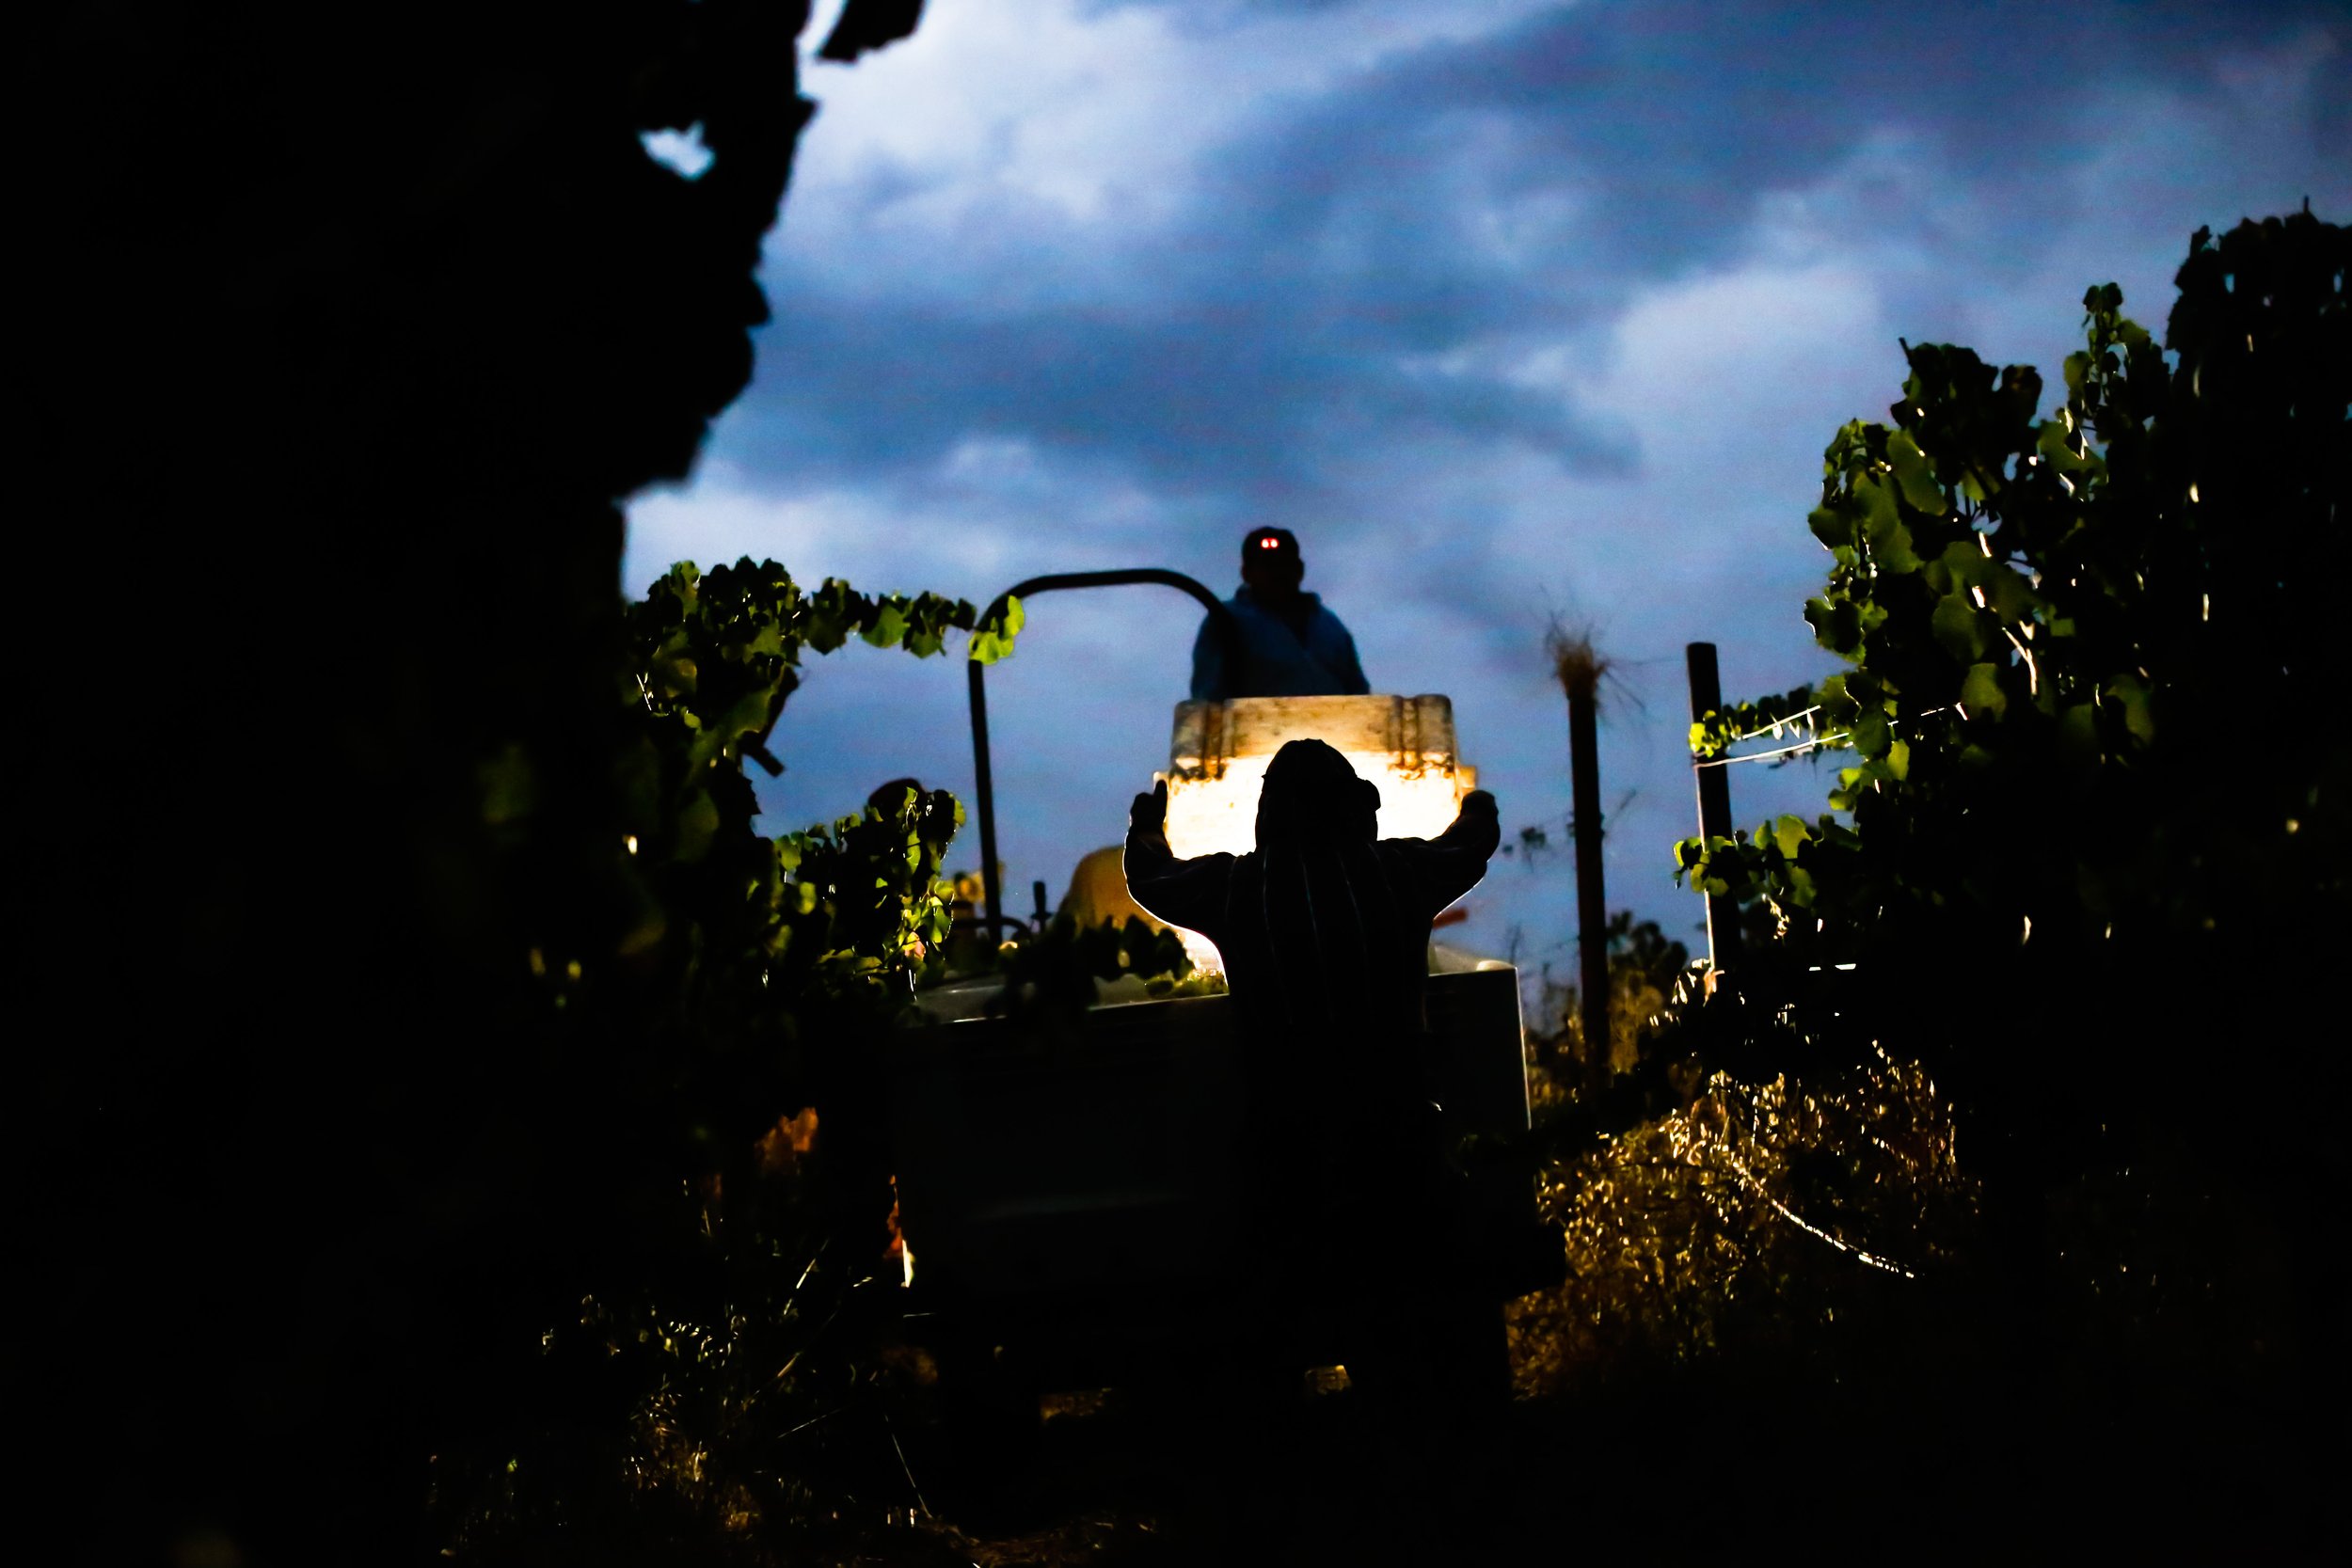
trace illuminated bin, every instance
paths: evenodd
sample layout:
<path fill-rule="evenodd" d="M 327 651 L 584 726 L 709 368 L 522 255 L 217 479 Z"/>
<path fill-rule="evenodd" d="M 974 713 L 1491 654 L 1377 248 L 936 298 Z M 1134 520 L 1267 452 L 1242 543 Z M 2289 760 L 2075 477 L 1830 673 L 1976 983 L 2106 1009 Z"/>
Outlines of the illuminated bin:
<path fill-rule="evenodd" d="M 1220 852 L 1245 853 L 1255 847 L 1255 811 L 1267 767 L 1283 743 L 1301 738 L 1321 739 L 1342 752 L 1358 773 L 1380 789 L 1379 832 L 1382 837 L 1435 837 L 1454 822 L 1462 798 L 1476 787 L 1476 770 L 1458 760 L 1450 699 L 1438 694 L 1257 698 L 1182 703 L 1176 708 L 1169 760 L 1167 833 L 1172 852 L 1185 858 Z M 1219 968 L 1214 946 L 1189 931 L 1180 933 L 1196 966 Z"/>

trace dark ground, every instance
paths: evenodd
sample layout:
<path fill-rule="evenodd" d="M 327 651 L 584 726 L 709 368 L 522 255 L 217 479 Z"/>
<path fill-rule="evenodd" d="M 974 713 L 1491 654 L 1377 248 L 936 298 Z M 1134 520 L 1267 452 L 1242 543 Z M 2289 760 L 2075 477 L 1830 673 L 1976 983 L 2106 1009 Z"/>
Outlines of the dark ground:
<path fill-rule="evenodd" d="M 909 1411 L 908 1462 L 936 1513 L 874 1538 L 841 1560 L 1040 1565 L 1238 1561 L 1562 1561 L 1597 1550 L 1674 1559 L 1820 1552 L 1892 1557 L 2183 1555 L 2276 1558 L 2312 1545 L 2334 1491 L 2333 1462 L 2296 1411 L 2245 1397 L 2173 1386 L 2090 1386 L 1975 1367 L 1910 1368 L 1894 1379 L 1748 1377 L 1700 1368 L 1644 1384 L 1512 1405 L 1477 1434 L 1443 1448 L 1384 1436 L 1349 1391 L 1303 1399 L 1288 1431 L 1269 1441 L 1265 1411 L 1192 1410 L 1113 1392 L 1049 1398 L 1037 1461 L 1011 1483 L 968 1497 L 917 1413 Z"/>

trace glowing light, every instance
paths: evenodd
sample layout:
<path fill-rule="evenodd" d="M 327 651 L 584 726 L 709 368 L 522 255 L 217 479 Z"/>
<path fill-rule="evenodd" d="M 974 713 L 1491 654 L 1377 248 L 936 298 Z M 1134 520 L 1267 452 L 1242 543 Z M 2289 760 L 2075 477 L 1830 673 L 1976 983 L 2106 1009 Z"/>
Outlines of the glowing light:
<path fill-rule="evenodd" d="M 625 836 L 625 844 L 626 851 L 632 856 L 639 852 L 639 841 L 634 834 Z"/>
<path fill-rule="evenodd" d="M 1463 796 L 1476 787 L 1475 769 L 1458 763 L 1450 701 L 1441 695 L 1397 695 L 1235 699 L 1227 703 L 1194 702 L 1178 705 L 1170 751 L 1167 832 L 1171 849 L 1181 857 L 1248 852 L 1255 847 L 1255 815 L 1266 770 L 1279 748 L 1293 739 L 1320 738 L 1341 752 L 1358 774 L 1380 790 L 1378 831 L 1383 837 L 1436 837 L 1454 821 Z M 1189 958 L 1201 970 L 1222 972 L 1214 946 L 1194 933 L 1179 931 Z"/>

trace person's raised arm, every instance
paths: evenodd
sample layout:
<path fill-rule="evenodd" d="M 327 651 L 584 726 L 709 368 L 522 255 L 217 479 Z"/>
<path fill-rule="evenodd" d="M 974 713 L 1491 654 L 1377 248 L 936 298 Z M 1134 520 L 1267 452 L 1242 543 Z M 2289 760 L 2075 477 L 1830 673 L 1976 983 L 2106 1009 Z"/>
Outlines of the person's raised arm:
<path fill-rule="evenodd" d="M 1476 789 L 1463 799 L 1454 822 L 1436 839 L 1425 841 L 1397 841 L 1407 848 L 1429 898 L 1433 916 L 1471 890 L 1481 880 L 1501 838 L 1498 809 L 1492 794 Z"/>
<path fill-rule="evenodd" d="M 1165 830 L 1168 795 L 1166 781 L 1158 781 L 1151 794 L 1138 794 L 1133 800 L 1122 864 L 1131 897 L 1155 919 L 1215 938 L 1233 857 L 1223 854 L 1183 860 L 1172 855 Z"/>
<path fill-rule="evenodd" d="M 1165 827 L 1168 795 L 1166 780 L 1157 780 L 1151 793 L 1139 793 L 1132 800 L 1124 860 L 1126 870 L 1131 885 L 1139 876 L 1151 878 L 1165 876 L 1177 863 L 1167 840 Z"/>

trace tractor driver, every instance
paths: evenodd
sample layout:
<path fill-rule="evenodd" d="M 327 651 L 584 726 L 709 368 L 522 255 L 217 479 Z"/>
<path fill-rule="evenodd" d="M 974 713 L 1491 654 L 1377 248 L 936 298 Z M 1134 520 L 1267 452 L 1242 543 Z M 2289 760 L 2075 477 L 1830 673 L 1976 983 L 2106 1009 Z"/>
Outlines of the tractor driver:
<path fill-rule="evenodd" d="M 1242 587 L 1228 600 L 1233 646 L 1230 648 L 1215 615 L 1205 618 L 1196 639 L 1190 696 L 1195 700 L 1367 693 L 1369 689 L 1349 631 L 1314 594 L 1302 592 L 1303 563 L 1295 535 L 1284 529 L 1260 528 L 1247 535 L 1242 545 Z"/>

